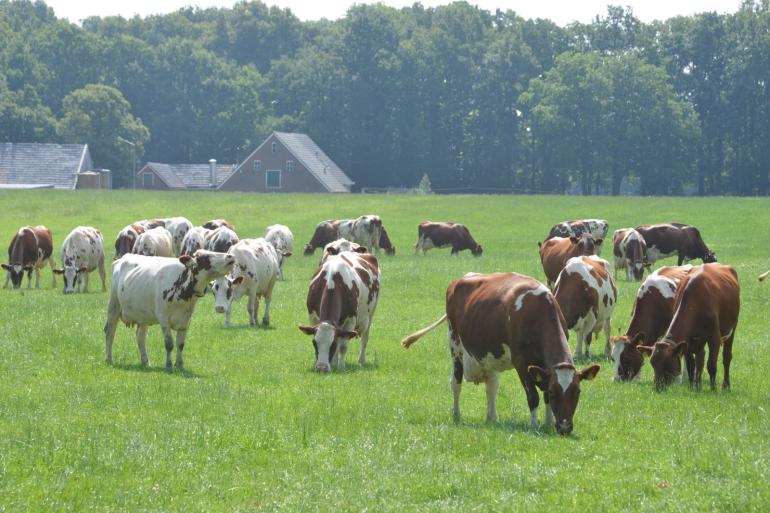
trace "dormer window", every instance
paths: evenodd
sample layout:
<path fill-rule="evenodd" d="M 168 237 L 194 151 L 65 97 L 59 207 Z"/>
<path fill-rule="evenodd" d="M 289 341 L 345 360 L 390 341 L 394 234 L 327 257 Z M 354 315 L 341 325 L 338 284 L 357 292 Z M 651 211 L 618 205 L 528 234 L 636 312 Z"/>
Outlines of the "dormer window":
<path fill-rule="evenodd" d="M 286 163 L 286 171 L 288 172 L 292 172 L 294 169 L 294 164 L 293 160 L 287 160 Z"/>
<path fill-rule="evenodd" d="M 271 151 L 273 154 L 276 153 L 277 147 L 277 143 L 275 142 L 274 141 L 271 145 Z"/>
<path fill-rule="evenodd" d="M 253 166 L 255 171 L 260 171 L 261 169 L 261 160 L 254 160 Z"/>

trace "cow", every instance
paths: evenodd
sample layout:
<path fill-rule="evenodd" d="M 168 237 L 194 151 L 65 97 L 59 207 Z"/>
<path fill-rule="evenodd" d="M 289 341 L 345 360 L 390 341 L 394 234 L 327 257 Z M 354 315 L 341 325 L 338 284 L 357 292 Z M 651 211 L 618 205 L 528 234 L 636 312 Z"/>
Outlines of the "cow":
<path fill-rule="evenodd" d="M 380 217 L 376 215 L 362 215 L 355 219 L 349 220 L 339 220 L 337 224 L 337 237 L 346 239 L 366 247 L 374 253 L 379 248 L 379 241 L 381 236 L 382 226 L 382 222 Z"/>
<path fill-rule="evenodd" d="M 132 224 L 134 224 L 142 227 L 144 231 L 150 230 L 159 227 L 166 227 L 165 220 L 161 219 L 146 219 L 144 220 L 139 220 Z"/>
<path fill-rule="evenodd" d="M 169 231 L 161 226 L 146 230 L 137 237 L 131 252 L 130 253 L 148 256 L 154 256 L 169 257 L 173 256 L 173 246 L 172 237 Z"/>
<path fill-rule="evenodd" d="M 63 243 L 61 253 L 62 269 L 54 269 L 54 273 L 63 275 L 64 287 L 63 294 L 69 294 L 81 291 L 81 283 L 84 283 L 82 292 L 88 292 L 89 276 L 92 271 L 98 269 L 102 284 L 102 292 L 106 291 L 105 281 L 104 252 L 103 237 L 99 230 L 93 227 L 79 226 L 72 230 Z"/>
<path fill-rule="evenodd" d="M 762 282 L 769 274 L 770 276 L 770 270 L 767 271 L 759 276 L 758 277 L 758 281 Z"/>
<path fill-rule="evenodd" d="M 166 368 L 171 368 L 171 355 L 174 345 L 172 330 L 176 330 L 176 368 L 183 368 L 183 351 L 187 332 L 197 300 L 202 297 L 209 282 L 218 279 L 231 271 L 235 260 L 232 255 L 199 250 L 193 256 L 185 255 L 178 258 L 152 257 L 142 255 L 128 254 L 113 263 L 111 288 L 104 331 L 106 346 L 106 362 L 112 364 L 112 346 L 118 322 L 122 321 L 129 326 L 137 325 L 136 334 L 142 366 L 149 365 L 145 343 L 149 325 L 159 324 L 163 332 L 166 352 Z"/>
<path fill-rule="evenodd" d="M 27 289 L 31 288 L 32 271 L 36 272 L 35 288 L 39 288 L 40 272 L 46 265 L 50 265 L 52 272 L 56 266 L 53 256 L 53 244 L 51 231 L 43 225 L 33 227 L 31 226 L 21 227 L 13 237 L 8 248 L 8 264 L 1 264 L 2 268 L 6 270 L 6 280 L 3 288 L 7 288 L 10 280 L 14 289 L 19 289 L 22 284 L 24 272 L 27 271 L 28 283 Z M 52 273 L 52 288 L 56 287 L 55 274 Z"/>
<path fill-rule="evenodd" d="M 603 241 L 607 236 L 609 225 L 607 221 L 602 219 L 584 219 L 580 220 L 564 221 L 553 226 L 550 230 L 546 240 L 556 237 L 572 237 L 570 236 L 580 237 L 586 233 L 590 234 L 593 238 Z M 596 254 L 601 256 L 602 243 L 598 243 L 596 250 Z"/>
<path fill-rule="evenodd" d="M 645 269 L 651 265 L 649 262 L 645 262 L 646 252 L 646 244 L 644 239 L 639 232 L 632 228 L 623 228 L 615 231 L 613 235 L 613 254 L 615 258 L 615 277 L 617 280 L 617 273 L 618 269 L 625 269 L 627 282 L 632 280 L 631 275 L 637 281 L 642 281 Z"/>
<path fill-rule="evenodd" d="M 310 240 L 303 248 L 303 254 L 306 256 L 310 256 L 314 254 L 315 249 L 319 248 L 323 248 L 329 243 L 334 241 L 339 238 L 338 233 L 339 220 L 327 220 L 318 223 Z"/>
<path fill-rule="evenodd" d="M 131 252 L 138 236 L 145 231 L 144 227 L 136 222 L 125 227 L 119 232 L 115 242 L 115 254 L 112 260 L 116 260 L 122 257 L 122 256 Z"/>
<path fill-rule="evenodd" d="M 309 318 L 309 325 L 299 326 L 300 331 L 308 335 L 312 335 L 316 356 L 315 370 L 322 372 L 330 372 L 332 364 L 339 369 L 345 369 L 345 358 L 350 338 L 360 335 L 361 343 L 358 361 L 359 365 L 364 365 L 371 324 L 376 308 L 380 286 L 380 274 L 377 260 L 374 255 L 346 251 L 327 257 L 310 282 L 307 299 L 307 307 Z"/>
<path fill-rule="evenodd" d="M 229 249 L 228 254 L 235 258 L 235 264 L 232 271 L 227 275 L 215 281 L 212 286 L 215 299 L 215 312 L 225 314 L 224 327 L 230 326 L 230 320 L 232 301 L 238 301 L 245 294 L 248 298 L 248 310 L 251 326 L 258 326 L 259 297 L 265 298 L 265 310 L 262 321 L 263 326 L 269 326 L 270 309 L 273 288 L 279 273 L 279 253 L 265 238 L 241 240 Z"/>
<path fill-rule="evenodd" d="M 554 297 L 546 287 L 532 278 L 515 273 L 501 273 L 485 274 L 469 273 L 449 285 L 446 294 L 446 313 L 438 321 L 405 338 L 400 344 L 407 349 L 423 336 L 447 320 L 449 348 L 453 366 L 450 381 L 454 399 L 453 412 L 456 422 L 460 419 L 459 400 L 463 378 L 474 383 L 485 382 L 487 399 L 487 422 L 497 421 L 496 402 L 500 371 L 515 369 L 526 392 L 532 429 L 538 427 L 537 409 L 539 404 L 538 388 L 542 390 L 545 403 L 545 424 L 552 424 L 554 415 L 557 433 L 565 435 L 573 431 L 573 416 L 578 403 L 581 380 L 593 380 L 600 369 L 599 365 L 592 365 L 582 370 L 575 369 L 567 338 L 567 328 L 564 318 Z"/>
<path fill-rule="evenodd" d="M 173 254 L 175 256 L 180 256 L 184 238 L 189 230 L 193 228 L 192 224 L 186 217 L 174 217 L 163 219 L 166 228 L 172 236 Z"/>
<path fill-rule="evenodd" d="M 224 219 L 213 219 L 215 220 L 210 220 L 203 224 L 202 227 L 210 230 L 214 230 L 223 226 L 228 228 L 231 230 L 235 231 L 235 226 L 228 221 Z"/>
<path fill-rule="evenodd" d="M 384 226 L 383 226 L 381 231 L 378 245 L 379 249 L 384 250 L 385 254 L 389 256 L 395 255 L 396 251 L 396 247 L 392 244 L 390 239 Z"/>
<path fill-rule="evenodd" d="M 740 288 L 736 272 L 732 267 L 716 263 L 708 263 L 695 268 L 682 280 L 675 297 L 673 317 L 664 337 L 653 345 L 638 345 L 636 350 L 649 357 L 653 368 L 656 388 L 660 391 L 670 385 L 681 372 L 681 356 L 685 359 L 687 376 L 690 384 L 700 388 L 706 344 L 709 350 L 707 367 L 712 391 L 716 386 L 717 361 L 721 345 L 723 349 L 722 359 L 724 368 L 723 389 L 730 389 L 730 364 L 732 357 L 732 347 L 740 309 Z"/>
<path fill-rule="evenodd" d="M 584 234 L 579 237 L 555 237 L 547 240 L 542 243 L 538 242 L 540 257 L 549 288 L 553 289 L 553 286 L 559 274 L 566 264 L 569 259 L 578 256 L 589 256 L 595 254 L 596 245 L 602 243 L 588 234 Z"/>
<path fill-rule="evenodd" d="M 617 291 L 610 270 L 609 263 L 596 255 L 570 258 L 556 280 L 554 295 L 569 329 L 574 329 L 577 336 L 575 356 L 581 355 L 583 342 L 585 342 L 585 357 L 590 358 L 590 346 L 592 334 L 597 334 L 603 330 L 605 334 L 605 355 L 610 356 L 611 317 L 617 300 Z"/>
<path fill-rule="evenodd" d="M 237 234 L 231 229 L 225 226 L 219 226 L 221 227 L 211 230 L 206 234 L 205 243 L 205 249 L 212 251 L 225 253 L 235 244 L 239 241 Z"/>
<path fill-rule="evenodd" d="M 275 224 L 267 227 L 264 238 L 275 248 L 279 256 L 279 279 L 284 282 L 283 266 L 284 258 L 293 255 L 294 238 L 290 229 L 286 225 Z"/>
<path fill-rule="evenodd" d="M 192 256 L 198 249 L 205 249 L 206 243 L 206 236 L 211 230 L 201 227 L 194 227 L 186 233 L 181 246 L 180 255 L 188 255 Z"/>
<path fill-rule="evenodd" d="M 364 254 L 369 252 L 365 246 L 341 238 L 331 242 L 324 246 L 324 250 L 322 253 L 319 263 L 319 268 L 327 258 L 332 255 L 336 255 L 342 252 L 352 252 Z"/>
<path fill-rule="evenodd" d="M 717 262 L 716 256 L 706 245 L 702 238 L 698 229 L 693 226 L 679 223 L 667 223 L 663 224 L 642 225 L 635 228 L 643 237 L 647 246 L 646 259 L 650 264 L 654 264 L 659 259 L 677 255 L 679 266 L 691 260 L 698 258 L 705 263 L 712 263 Z"/>
<path fill-rule="evenodd" d="M 694 268 L 690 265 L 680 266 L 661 267 L 647 277 L 638 290 L 632 310 L 631 321 L 625 335 L 612 337 L 612 356 L 615 366 L 613 381 L 636 381 L 640 379 L 644 358 L 636 349 L 636 345 L 652 345 L 665 334 L 673 316 L 676 291 L 683 278 Z"/>
<path fill-rule="evenodd" d="M 477 243 L 473 238 L 465 225 L 456 223 L 440 222 L 423 222 L 418 225 L 418 240 L 415 246 L 415 254 L 422 249 L 424 256 L 430 248 L 443 248 L 448 246 L 452 246 L 451 255 L 456 256 L 461 251 L 467 249 L 475 256 L 481 256 L 483 251 L 482 246 Z"/>

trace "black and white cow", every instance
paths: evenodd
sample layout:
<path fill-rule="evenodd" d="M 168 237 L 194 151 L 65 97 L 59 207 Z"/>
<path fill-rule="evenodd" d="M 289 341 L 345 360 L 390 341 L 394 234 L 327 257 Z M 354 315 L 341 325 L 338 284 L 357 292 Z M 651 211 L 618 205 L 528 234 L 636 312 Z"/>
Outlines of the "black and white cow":
<path fill-rule="evenodd" d="M 187 232 L 182 242 L 182 245 L 180 251 L 180 255 L 188 255 L 192 256 L 197 250 L 206 248 L 206 238 L 211 230 L 203 227 L 195 227 Z"/>
<path fill-rule="evenodd" d="M 69 294 L 81 291 L 81 282 L 83 285 L 83 292 L 88 292 L 89 276 L 92 271 L 98 269 L 102 284 L 102 292 L 106 291 L 105 279 L 103 236 L 95 227 L 79 226 L 72 230 L 63 243 L 61 252 L 62 264 L 62 269 L 54 269 L 54 273 L 63 275 L 64 287 L 64 294 Z"/>
<path fill-rule="evenodd" d="M 239 241 L 237 234 L 231 229 L 226 226 L 220 226 L 220 227 L 212 230 L 206 234 L 206 244 L 205 249 L 212 251 L 225 253 L 235 244 Z"/>
<path fill-rule="evenodd" d="M 267 227 L 265 236 L 264 238 L 277 250 L 279 257 L 279 280 L 284 281 L 283 267 L 284 259 L 293 254 L 294 240 L 293 234 L 287 226 L 279 224 L 275 224 Z"/>
<path fill-rule="evenodd" d="M 626 273 L 626 279 L 631 282 L 632 276 L 637 281 L 642 281 L 644 270 L 651 265 L 645 261 L 647 247 L 644 239 L 639 232 L 632 228 L 623 228 L 615 231 L 613 235 L 613 254 L 615 258 L 615 275 L 616 279 L 618 269 L 625 269 Z"/>
<path fill-rule="evenodd" d="M 149 229 L 138 235 L 131 252 L 138 255 L 169 257 L 173 256 L 173 243 L 171 234 L 164 226 L 159 226 Z"/>
<path fill-rule="evenodd" d="M 174 256 L 179 256 L 181 252 L 183 241 L 188 231 L 192 229 L 193 227 L 192 223 L 185 217 L 173 217 L 164 219 L 165 227 L 168 230 L 172 237 L 172 250 Z"/>

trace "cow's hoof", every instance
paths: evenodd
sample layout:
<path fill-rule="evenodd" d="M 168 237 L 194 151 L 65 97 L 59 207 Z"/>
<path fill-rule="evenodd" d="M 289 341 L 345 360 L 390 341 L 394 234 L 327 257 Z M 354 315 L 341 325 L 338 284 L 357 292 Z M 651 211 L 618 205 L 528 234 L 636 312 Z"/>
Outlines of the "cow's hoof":
<path fill-rule="evenodd" d="M 269 321 L 267 320 L 263 320 L 262 322 L 262 326 L 265 327 L 269 327 Z"/>

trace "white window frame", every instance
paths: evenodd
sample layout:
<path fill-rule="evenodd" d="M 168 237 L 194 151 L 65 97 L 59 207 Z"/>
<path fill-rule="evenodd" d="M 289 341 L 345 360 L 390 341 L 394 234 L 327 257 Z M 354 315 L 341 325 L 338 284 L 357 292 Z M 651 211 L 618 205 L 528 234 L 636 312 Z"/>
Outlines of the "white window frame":
<path fill-rule="evenodd" d="M 282 173 L 280 169 L 267 169 L 265 173 L 265 189 L 282 189 Z M 279 177 L 277 186 L 269 186 L 269 179 L 270 173 L 278 173 L 278 177 Z"/>
<path fill-rule="evenodd" d="M 271 151 L 274 155 L 276 153 L 277 149 L 277 144 L 276 142 L 272 142 L 271 145 Z"/>
<path fill-rule="evenodd" d="M 255 171 L 260 171 L 261 169 L 261 160 L 254 160 L 253 163 L 253 167 Z"/>
<path fill-rule="evenodd" d="M 154 187 L 154 173 L 150 172 L 146 172 L 142 173 L 142 186 L 143 188 L 150 187 Z M 147 183 L 145 178 L 149 175 L 151 179 L 149 186 Z"/>
<path fill-rule="evenodd" d="M 288 172 L 292 172 L 294 169 L 294 161 L 292 160 L 287 160 L 286 163 L 286 171 Z"/>

